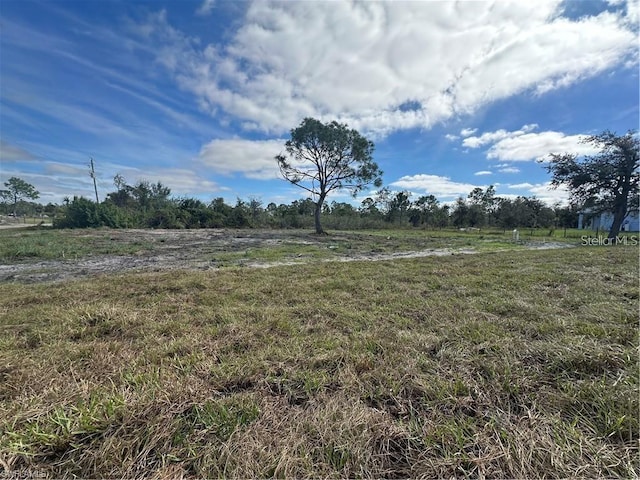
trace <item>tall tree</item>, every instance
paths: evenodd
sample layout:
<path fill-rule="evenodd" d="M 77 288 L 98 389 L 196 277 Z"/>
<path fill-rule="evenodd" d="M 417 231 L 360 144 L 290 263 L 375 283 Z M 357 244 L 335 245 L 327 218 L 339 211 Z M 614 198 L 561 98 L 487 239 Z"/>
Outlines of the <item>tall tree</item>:
<path fill-rule="evenodd" d="M 459 227 L 463 227 L 469 225 L 469 207 L 463 198 L 461 196 L 456 200 L 452 214 L 452 222 L 454 226 Z"/>
<path fill-rule="evenodd" d="M 496 207 L 495 187 L 491 185 L 485 190 L 479 187 L 474 188 L 469 194 L 467 198 L 469 201 L 469 220 L 471 226 L 482 226 L 491 221 Z"/>
<path fill-rule="evenodd" d="M 324 233 L 320 219 L 322 207 L 328 194 L 334 190 L 347 189 L 354 196 L 367 185 L 372 183 L 378 187 L 382 184 L 382 172 L 372 158 L 374 144 L 354 129 L 349 129 L 347 125 L 336 122 L 324 123 L 312 118 L 305 118 L 299 127 L 291 130 L 291 139 L 285 143 L 286 155 L 280 154 L 275 157 L 282 175 L 285 180 L 311 193 L 315 202 L 314 217 L 316 234 Z"/>
<path fill-rule="evenodd" d="M 557 202 L 553 208 L 557 226 L 563 228 L 575 228 L 578 223 L 579 214 L 578 209 L 574 206 L 563 206 Z"/>
<path fill-rule="evenodd" d="M 434 195 L 425 195 L 417 199 L 414 203 L 414 211 L 412 223 L 416 226 L 420 224 L 430 225 L 434 225 L 434 219 L 439 207 L 439 203 L 437 199 Z"/>
<path fill-rule="evenodd" d="M 6 190 L 1 190 L 0 195 L 5 198 L 13 202 L 13 213 L 16 217 L 17 204 L 19 201 L 27 198 L 34 200 L 39 198 L 39 193 L 34 186 L 17 177 L 11 177 L 8 181 L 4 183 Z"/>
<path fill-rule="evenodd" d="M 116 174 L 114 177 L 114 184 L 118 191 L 114 192 L 108 193 L 105 200 L 107 203 L 111 203 L 121 208 L 126 208 L 135 201 L 134 200 L 131 194 L 132 188 L 131 186 L 127 185 L 125 178 L 120 174 Z"/>
<path fill-rule="evenodd" d="M 359 207 L 359 211 L 362 216 L 368 216 L 366 215 L 375 216 L 380 216 L 380 212 L 378 208 L 376 200 L 370 197 L 366 197 L 361 203 L 361 206 Z"/>
<path fill-rule="evenodd" d="M 393 222 L 398 221 L 399 223 L 403 223 L 405 216 L 411 205 L 410 196 L 411 198 L 411 193 L 407 191 L 399 191 L 390 196 L 387 205 L 387 209 L 386 216 L 389 222 Z"/>
<path fill-rule="evenodd" d="M 631 131 L 620 137 L 608 130 L 599 134 L 587 137 L 583 142 L 591 144 L 600 150 L 598 154 L 579 159 L 575 154 L 551 154 L 551 161 L 547 168 L 553 176 L 552 185 L 556 187 L 563 185 L 567 186 L 575 203 L 584 207 L 591 208 L 594 213 L 609 212 L 613 213 L 613 222 L 607 237 L 615 242 L 624 219 L 630 211 L 638 209 L 639 180 L 639 153 L 640 143 L 636 132 Z"/>

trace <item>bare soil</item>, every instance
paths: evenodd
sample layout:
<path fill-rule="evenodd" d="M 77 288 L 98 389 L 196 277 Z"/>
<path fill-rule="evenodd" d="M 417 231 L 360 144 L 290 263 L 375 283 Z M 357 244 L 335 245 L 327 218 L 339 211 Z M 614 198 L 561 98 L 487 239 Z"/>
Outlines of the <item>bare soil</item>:
<path fill-rule="evenodd" d="M 155 272 L 175 270 L 212 270 L 231 267 L 266 268 L 283 265 L 294 265 L 315 262 L 380 261 L 385 260 L 478 253 L 475 248 L 434 248 L 407 250 L 406 246 L 393 252 L 393 244 L 386 250 L 357 248 L 332 252 L 337 243 L 351 240 L 348 234 L 321 236 L 311 234 L 307 231 L 283 230 L 232 230 L 220 229 L 186 230 L 151 230 L 131 229 L 109 231 L 110 240 L 149 246 L 129 255 L 94 255 L 77 257 L 70 251 L 63 260 L 51 260 L 8 262 L 0 263 L 0 282 L 36 283 L 65 281 L 104 274 L 118 274 L 136 271 L 143 272 Z M 331 252 L 326 258 L 305 254 L 286 254 L 276 260 L 263 260 L 252 257 L 251 251 L 289 245 L 294 252 L 296 246 L 316 246 L 326 252 Z M 552 242 L 524 244 L 527 249 L 565 248 L 572 245 Z M 95 237 L 95 233 L 82 234 L 90 243 Z M 361 243 L 364 235 L 354 236 Z"/>

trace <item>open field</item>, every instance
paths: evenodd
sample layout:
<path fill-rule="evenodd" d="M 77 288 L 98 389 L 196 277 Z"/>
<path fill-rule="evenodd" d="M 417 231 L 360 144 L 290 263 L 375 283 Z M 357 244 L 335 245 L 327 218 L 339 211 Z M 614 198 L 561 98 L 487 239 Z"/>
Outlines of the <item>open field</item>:
<path fill-rule="evenodd" d="M 38 282 L 74 279 L 106 273 L 118 273 L 128 271 L 159 271 L 179 269 L 214 270 L 231 267 L 262 267 L 303 264 L 322 261 L 378 260 L 517 249 L 552 248 L 577 245 L 579 241 L 575 234 L 564 237 L 561 231 L 550 237 L 548 231 L 531 231 L 532 236 L 522 231 L 521 241 L 514 243 L 511 232 L 493 231 L 481 232 L 402 230 L 336 232 L 326 236 L 318 236 L 302 230 L 232 230 L 218 229 L 196 230 L 121 230 L 101 229 L 79 230 L 53 230 L 49 228 L 28 228 L 17 230 L 0 230 L 0 281 Z"/>
<path fill-rule="evenodd" d="M 198 249 L 185 239 L 185 256 L 169 271 L 119 269 L 113 273 L 43 277 L 62 281 L 28 284 L 17 277 L 3 280 L 0 302 L 0 466 L 6 474 L 57 478 L 348 477 L 636 477 L 639 473 L 638 279 L 638 247 L 621 246 L 531 250 L 502 238 L 398 232 L 343 233 L 321 238 L 298 232 L 254 232 L 263 242 L 251 244 L 248 233 L 216 243 L 213 230 Z M 113 240 L 136 232 L 80 231 L 61 237 L 0 237 L 4 265 L 77 262 L 89 258 L 171 258 L 164 231 L 129 242 Z M 26 257 L 9 253 L 20 240 L 26 250 L 39 241 L 46 244 Z M 395 259 L 394 253 L 444 250 L 448 254 Z M 79 260 L 50 255 L 60 244 L 76 250 Z M 329 262 L 346 256 L 358 260 L 385 254 L 376 261 Z M 197 268 L 203 252 L 216 268 Z M 471 249 L 475 255 L 450 254 Z M 246 268 L 256 263 L 273 268 Z"/>
<path fill-rule="evenodd" d="M 45 225 L 52 226 L 52 219 L 49 217 L 17 217 L 0 215 L 0 229 L 4 228 L 15 227 L 15 228 L 28 226 L 41 225 Z"/>

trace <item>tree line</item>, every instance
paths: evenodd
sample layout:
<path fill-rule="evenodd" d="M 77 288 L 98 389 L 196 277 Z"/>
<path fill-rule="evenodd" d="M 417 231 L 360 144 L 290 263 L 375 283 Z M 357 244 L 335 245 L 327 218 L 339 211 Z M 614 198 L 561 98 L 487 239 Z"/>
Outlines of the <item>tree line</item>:
<path fill-rule="evenodd" d="M 207 202 L 194 198 L 171 196 L 171 189 L 160 182 L 154 183 L 142 180 L 130 185 L 118 174 L 114 179 L 115 190 L 107 194 L 105 200 L 98 203 L 83 197 L 65 198 L 61 205 L 52 204 L 42 205 L 24 200 L 16 202 L 6 201 L 0 204 L 0 211 L 5 213 L 16 210 L 21 213 L 46 214 L 52 218 L 56 228 L 85 228 L 100 227 L 123 228 L 161 228 L 178 229 L 209 228 L 315 228 L 317 202 L 310 197 L 295 200 L 288 204 L 264 203 L 258 196 L 245 200 L 239 199 L 231 206 L 220 197 Z M 577 223 L 577 210 L 559 205 L 549 207 L 536 198 L 519 197 L 512 200 L 495 196 L 495 190 L 492 186 L 484 190 L 476 187 L 466 198 L 459 197 L 453 205 L 440 202 L 433 194 L 415 198 L 407 191 L 396 192 L 383 188 L 361 201 L 359 205 L 346 202 L 323 202 L 320 216 L 326 227 L 334 229 L 351 229 L 405 227 L 432 229 L 476 227 L 494 227 L 508 229 L 519 227 L 575 227 Z"/>

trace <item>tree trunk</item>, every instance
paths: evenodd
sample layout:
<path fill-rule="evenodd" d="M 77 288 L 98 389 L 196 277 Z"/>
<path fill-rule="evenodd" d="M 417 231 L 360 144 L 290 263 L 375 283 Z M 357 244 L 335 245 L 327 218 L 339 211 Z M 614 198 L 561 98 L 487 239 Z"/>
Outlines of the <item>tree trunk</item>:
<path fill-rule="evenodd" d="M 608 234 L 608 238 L 611 243 L 617 243 L 616 239 L 620 231 L 626 212 L 626 208 L 624 204 L 621 204 L 615 207 L 614 213 L 614 217 L 612 225 L 610 230 Z"/>
<path fill-rule="evenodd" d="M 323 204 L 325 199 L 325 195 L 321 195 L 315 205 L 314 215 L 315 227 L 316 234 L 323 234 L 325 233 L 321 226 L 320 217 Z"/>

